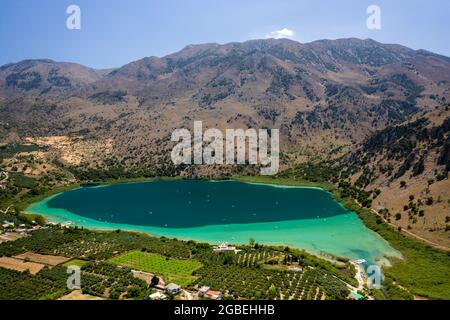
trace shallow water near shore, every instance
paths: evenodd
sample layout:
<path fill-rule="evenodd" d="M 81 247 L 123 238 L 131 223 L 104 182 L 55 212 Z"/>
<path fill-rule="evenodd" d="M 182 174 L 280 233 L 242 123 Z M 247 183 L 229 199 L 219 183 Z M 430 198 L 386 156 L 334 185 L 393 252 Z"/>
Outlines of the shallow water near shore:
<path fill-rule="evenodd" d="M 377 234 L 365 227 L 356 214 L 347 210 L 332 198 L 331 194 L 319 188 L 266 185 L 233 181 L 189 181 L 177 180 L 122 184 L 77 189 L 58 194 L 30 206 L 26 212 L 42 214 L 51 221 L 60 223 L 69 221 L 76 225 L 92 229 L 109 230 L 119 229 L 145 232 L 155 235 L 215 243 L 226 242 L 237 244 L 247 244 L 252 237 L 259 243 L 273 245 L 287 245 L 317 254 L 338 256 L 353 259 L 365 259 L 370 263 L 386 263 L 385 255 L 398 257 L 399 253 Z"/>

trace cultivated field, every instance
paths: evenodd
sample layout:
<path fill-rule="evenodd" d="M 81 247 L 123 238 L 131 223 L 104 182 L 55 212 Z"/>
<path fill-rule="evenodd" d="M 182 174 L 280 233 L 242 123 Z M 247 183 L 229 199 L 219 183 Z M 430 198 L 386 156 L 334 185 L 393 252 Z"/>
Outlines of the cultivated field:
<path fill-rule="evenodd" d="M 79 259 L 73 259 L 69 261 L 68 261 L 62 265 L 66 267 L 76 266 L 80 268 L 84 266 L 84 265 L 88 263 L 88 261 Z"/>
<path fill-rule="evenodd" d="M 83 300 L 105 300 L 102 298 L 90 295 L 84 294 L 82 294 L 81 290 L 74 290 L 76 291 L 72 291 L 71 293 L 64 296 L 57 300 L 74 300 L 78 301 Z"/>
<path fill-rule="evenodd" d="M 116 265 L 125 266 L 139 270 L 156 274 L 162 276 L 167 284 L 169 282 L 174 282 L 180 285 L 186 286 L 196 279 L 192 274 L 195 270 L 199 269 L 202 265 L 200 262 L 192 260 L 183 260 L 170 258 L 155 254 L 138 251 L 131 251 L 111 259 L 108 261 Z"/>
<path fill-rule="evenodd" d="M 22 260 L 24 260 L 47 265 L 51 266 L 55 266 L 66 262 L 70 260 L 70 258 L 63 257 L 61 256 L 43 255 L 30 252 L 28 252 L 15 256 L 14 257 L 14 258 Z"/>
<path fill-rule="evenodd" d="M 22 260 L 8 257 L 0 257 L 0 267 L 21 272 L 27 271 L 27 270 L 32 274 L 34 275 L 38 273 L 44 266 L 43 264 L 31 262 L 26 262 Z"/>

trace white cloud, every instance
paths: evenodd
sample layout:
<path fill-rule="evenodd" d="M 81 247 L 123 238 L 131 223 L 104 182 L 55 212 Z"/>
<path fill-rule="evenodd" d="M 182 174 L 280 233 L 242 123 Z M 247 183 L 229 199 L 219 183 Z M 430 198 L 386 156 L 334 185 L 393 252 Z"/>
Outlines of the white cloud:
<path fill-rule="evenodd" d="M 293 30 L 285 28 L 283 28 L 283 29 L 270 32 L 266 37 L 267 38 L 281 39 L 285 38 L 292 39 L 295 37 L 295 33 Z"/>

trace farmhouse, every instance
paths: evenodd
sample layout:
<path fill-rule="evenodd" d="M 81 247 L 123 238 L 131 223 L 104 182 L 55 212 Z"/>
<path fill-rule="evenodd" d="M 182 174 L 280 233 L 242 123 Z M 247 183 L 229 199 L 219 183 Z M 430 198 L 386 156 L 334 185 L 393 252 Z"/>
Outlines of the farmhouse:
<path fill-rule="evenodd" d="M 160 277 L 158 283 L 155 287 L 156 289 L 163 290 L 165 289 L 165 283 L 163 279 L 161 278 Z"/>
<path fill-rule="evenodd" d="M 14 224 L 15 223 L 11 222 L 5 220 L 2 225 L 2 226 L 6 231 L 6 229 L 10 229 L 14 228 Z"/>
<path fill-rule="evenodd" d="M 204 297 L 204 296 L 206 293 L 207 292 L 210 290 L 210 287 L 206 286 L 202 286 L 199 291 L 198 294 L 199 297 Z"/>
<path fill-rule="evenodd" d="M 205 293 L 204 297 L 205 299 L 212 300 L 221 300 L 222 293 L 218 291 L 215 291 L 209 290 Z"/>
<path fill-rule="evenodd" d="M 175 295 L 179 293 L 181 289 L 182 288 L 178 285 L 173 283 L 169 283 L 171 284 L 167 285 L 166 290 L 167 294 L 171 295 Z"/>
<path fill-rule="evenodd" d="M 198 297 L 203 298 L 210 300 L 221 300 L 222 293 L 217 291 L 212 291 L 209 286 L 204 286 L 202 287 L 201 287 L 198 293 Z"/>
<path fill-rule="evenodd" d="M 149 295 L 149 298 L 152 300 L 166 300 L 166 295 L 165 295 L 159 291 Z"/>
<path fill-rule="evenodd" d="M 213 249 L 214 252 L 232 252 L 237 253 L 241 251 L 242 250 L 237 249 L 233 246 L 229 246 L 228 243 L 222 243 L 217 246 L 216 245 Z"/>

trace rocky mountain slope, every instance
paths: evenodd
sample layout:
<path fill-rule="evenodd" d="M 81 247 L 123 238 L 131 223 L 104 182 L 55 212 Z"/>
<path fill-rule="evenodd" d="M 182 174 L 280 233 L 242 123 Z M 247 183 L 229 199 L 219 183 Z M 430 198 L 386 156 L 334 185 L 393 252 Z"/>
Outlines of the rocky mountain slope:
<path fill-rule="evenodd" d="M 203 120 L 205 128 L 280 128 L 283 170 L 299 163 L 333 160 L 344 161 L 343 174 L 361 188 L 382 191 L 373 205 L 378 208 L 390 208 L 391 219 L 406 228 L 440 232 L 439 238 L 448 241 L 445 229 L 449 205 L 448 178 L 441 179 L 448 171 L 448 124 L 450 96 L 450 58 L 422 50 L 414 50 L 398 45 L 382 44 L 372 40 L 347 39 L 318 41 L 304 44 L 289 40 L 267 39 L 240 43 L 191 45 L 178 52 L 161 58 L 153 57 L 145 58 L 111 70 L 96 70 L 75 64 L 41 60 L 29 60 L 0 67 L 0 141 L 5 144 L 27 141 L 47 147 L 46 155 L 78 170 L 110 170 L 119 167 L 131 170 L 153 170 L 161 174 L 181 172 L 170 164 L 170 135 L 174 129 L 183 127 L 191 129 L 195 120 Z M 440 199 L 425 212 L 427 222 L 419 223 L 420 209 L 416 202 L 431 197 Z M 214 175 L 230 172 L 229 168 L 201 168 L 188 168 L 189 174 Z M 403 207 L 415 204 L 417 209 L 403 211 Z M 402 197 L 392 197 L 392 190 L 401 193 Z M 8 161 L 7 168 L 11 169 L 14 164 Z"/>

